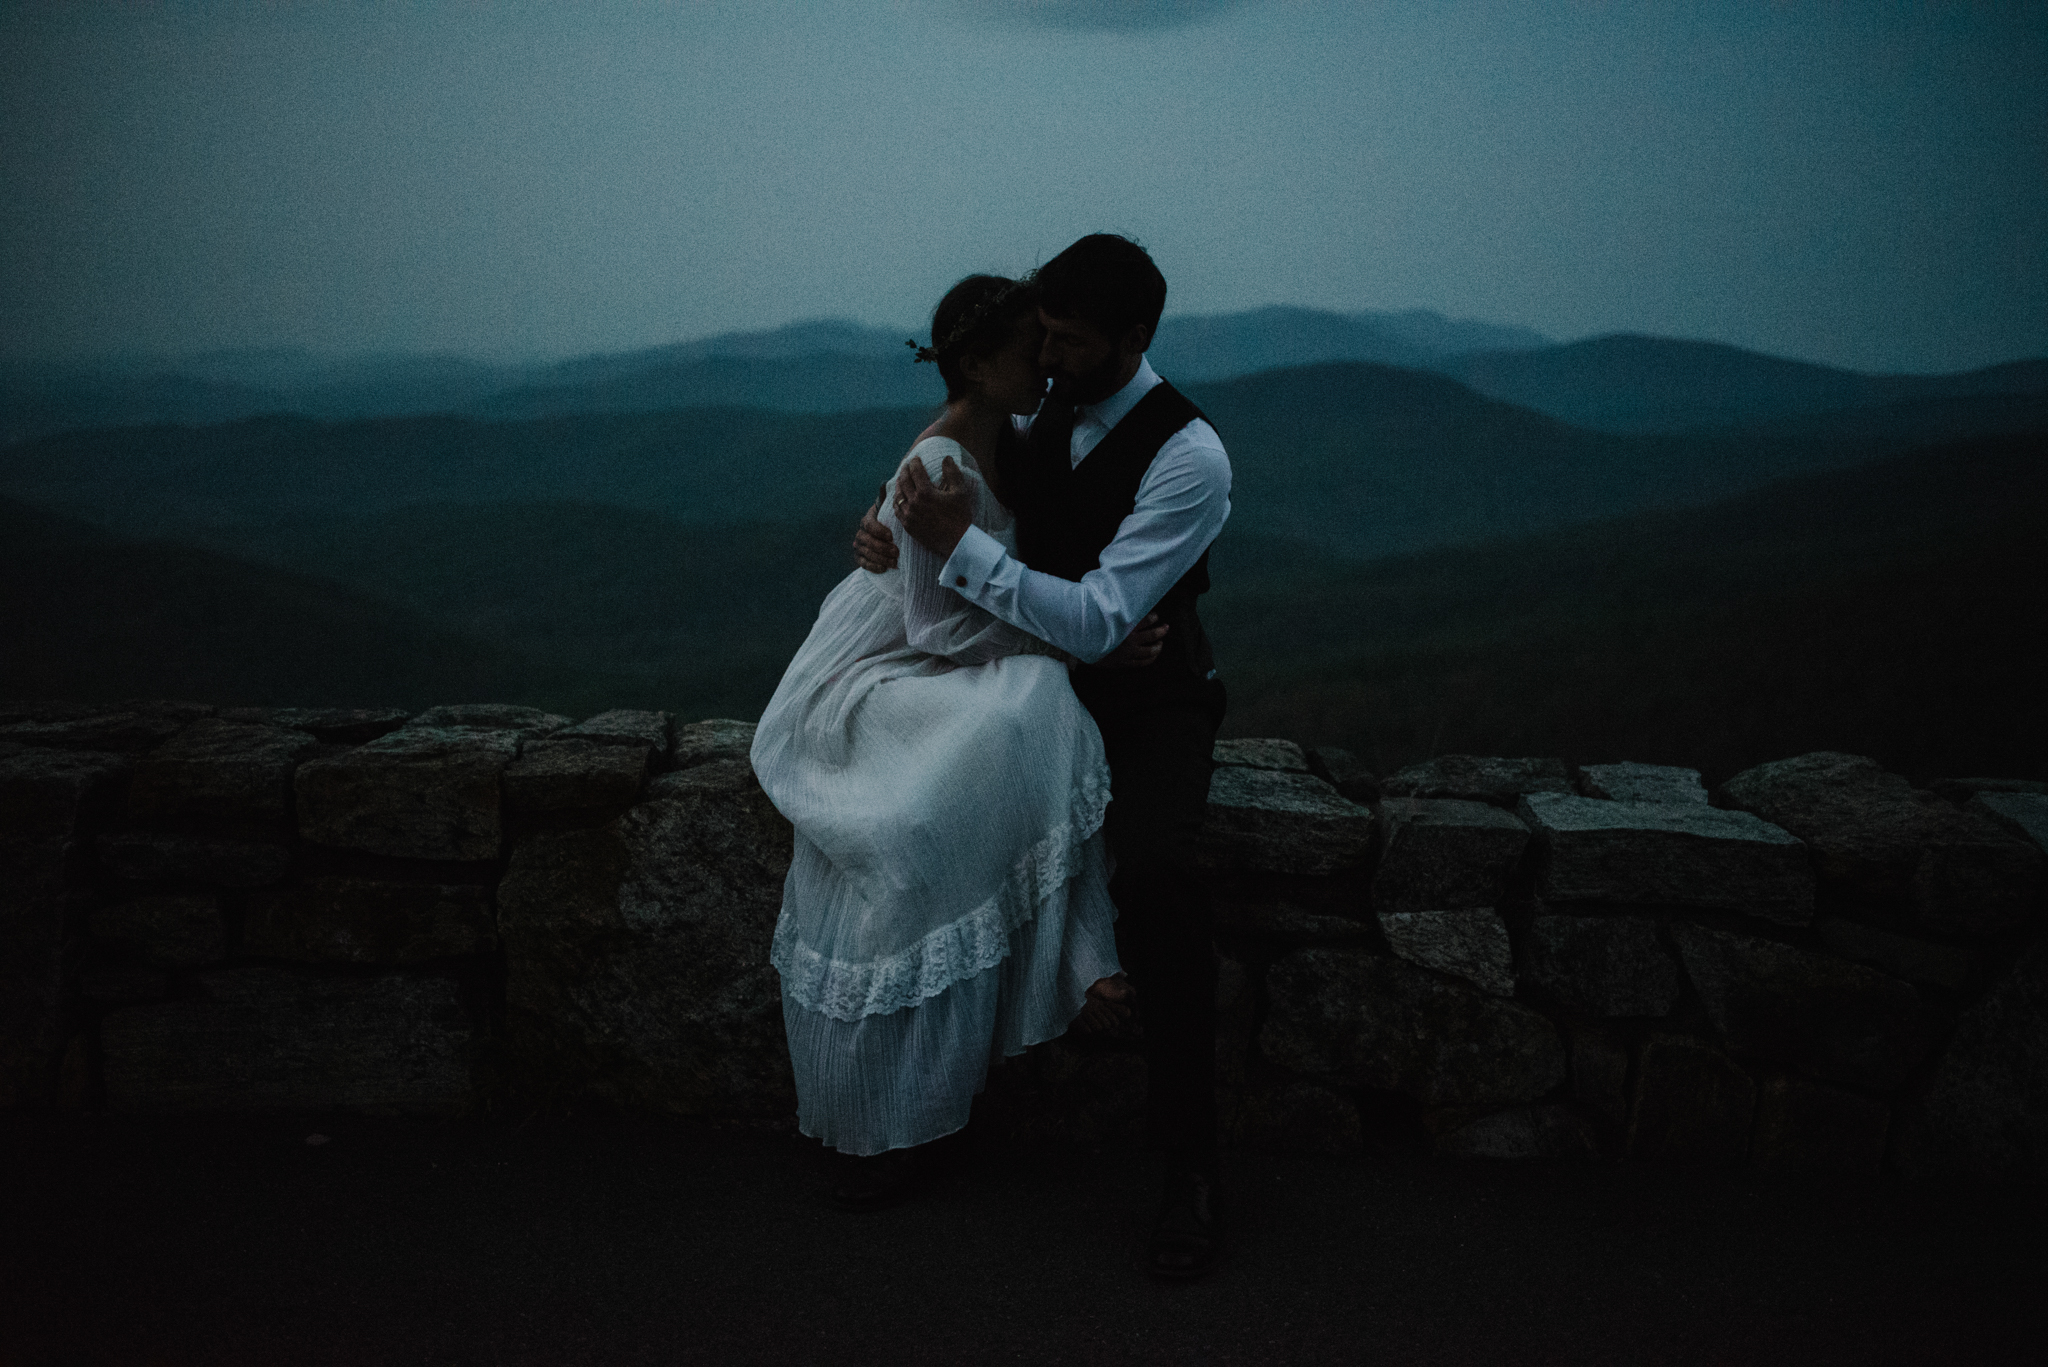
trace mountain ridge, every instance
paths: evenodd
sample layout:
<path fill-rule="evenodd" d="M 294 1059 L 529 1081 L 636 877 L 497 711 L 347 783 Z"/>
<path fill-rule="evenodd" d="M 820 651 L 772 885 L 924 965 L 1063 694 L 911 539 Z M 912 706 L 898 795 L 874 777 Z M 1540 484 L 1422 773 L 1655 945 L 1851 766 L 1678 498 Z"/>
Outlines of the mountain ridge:
<path fill-rule="evenodd" d="M 1671 433 L 1923 399 L 2048 393 L 2048 359 L 2025 359 L 1944 375 L 1889 375 L 1864 373 L 1771 356 L 1720 343 L 1615 333 L 1533 350 L 1475 352 L 1432 366 L 1490 397 L 1527 406 L 1576 425 L 1621 434 Z"/>
<path fill-rule="evenodd" d="M 374 512 L 420 502 L 480 503 L 513 498 L 569 499 L 660 512 L 690 524 L 850 516 L 869 501 L 930 414 L 926 409 L 866 409 L 834 414 L 698 407 L 659 412 L 506 419 L 442 416 L 329 422 L 297 417 L 254 418 L 210 427 L 123 428 L 61 434 L 0 448 L 0 492 L 134 534 L 176 534 L 192 526 L 259 525 L 297 514 Z M 1216 422 L 1232 455 L 1236 527 L 1301 536 L 1345 555 L 1388 554 L 1529 531 L 1642 508 L 1704 502 L 1785 474 L 1854 464 L 1932 441 L 2048 429 L 2048 399 L 2025 395 L 1935 399 L 1682 436 L 1626 436 L 1583 429 L 1473 391 L 1444 375 L 1365 363 L 1335 362 L 1189 386 L 1190 395 Z"/>
<path fill-rule="evenodd" d="M 68 362 L 0 360 L 0 442 L 88 427 L 172 421 L 215 422 L 280 412 L 335 419 L 456 413 L 534 416 L 742 404 L 812 412 L 937 404 L 943 395 L 933 370 L 909 362 L 902 332 L 838 319 L 813 319 L 778 327 L 538 363 L 488 362 L 444 353 L 325 355 L 297 348 L 234 348 L 184 357 L 119 356 Z M 1347 312 L 1277 305 L 1225 314 L 1168 316 L 1150 351 L 1156 369 L 1184 386 L 1333 361 L 1358 361 L 1445 373 L 1482 392 L 1578 425 L 1625 434 L 1680 431 L 1915 397 L 2048 390 L 2048 359 L 2026 359 L 1944 376 L 1876 375 L 1772 356 L 1720 343 L 1616 333 L 1558 343 L 1532 331 L 1420 310 Z"/>

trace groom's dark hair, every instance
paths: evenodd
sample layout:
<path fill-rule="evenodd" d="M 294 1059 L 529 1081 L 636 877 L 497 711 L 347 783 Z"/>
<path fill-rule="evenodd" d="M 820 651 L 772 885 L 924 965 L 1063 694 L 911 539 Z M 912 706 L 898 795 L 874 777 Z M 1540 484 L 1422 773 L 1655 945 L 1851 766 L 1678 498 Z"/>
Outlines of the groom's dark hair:
<path fill-rule="evenodd" d="M 1039 305 L 1054 318 L 1080 317 L 1115 338 L 1139 324 L 1156 333 L 1168 290 L 1163 276 L 1141 244 L 1117 234 L 1098 233 L 1082 237 L 1038 269 Z"/>

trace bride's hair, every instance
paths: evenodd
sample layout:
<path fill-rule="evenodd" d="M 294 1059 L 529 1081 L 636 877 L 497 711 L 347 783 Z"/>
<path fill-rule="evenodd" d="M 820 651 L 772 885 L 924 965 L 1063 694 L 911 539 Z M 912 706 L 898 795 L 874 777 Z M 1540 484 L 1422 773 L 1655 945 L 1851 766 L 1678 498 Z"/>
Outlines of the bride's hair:
<path fill-rule="evenodd" d="M 1007 344 L 1019 319 L 1036 310 L 1037 290 L 1033 279 L 1011 280 L 1000 276 L 977 274 L 963 278 L 950 289 L 935 308 L 931 322 L 932 348 L 919 349 L 919 359 L 935 359 L 950 401 L 962 397 L 969 388 L 959 365 L 966 356 L 985 357 Z"/>

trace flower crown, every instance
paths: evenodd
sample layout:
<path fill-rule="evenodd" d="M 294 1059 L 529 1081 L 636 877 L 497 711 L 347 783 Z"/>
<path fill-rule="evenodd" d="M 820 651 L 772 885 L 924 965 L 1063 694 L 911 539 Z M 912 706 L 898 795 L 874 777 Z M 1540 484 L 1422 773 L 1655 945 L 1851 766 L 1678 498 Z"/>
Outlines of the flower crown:
<path fill-rule="evenodd" d="M 974 307 L 951 331 L 945 339 L 932 346 L 921 346 L 914 340 L 906 340 L 906 345 L 913 349 L 915 363 L 937 362 L 941 354 L 953 350 L 984 321 L 1017 294 L 1036 285 L 1038 273 L 1034 268 L 1003 287 Z"/>

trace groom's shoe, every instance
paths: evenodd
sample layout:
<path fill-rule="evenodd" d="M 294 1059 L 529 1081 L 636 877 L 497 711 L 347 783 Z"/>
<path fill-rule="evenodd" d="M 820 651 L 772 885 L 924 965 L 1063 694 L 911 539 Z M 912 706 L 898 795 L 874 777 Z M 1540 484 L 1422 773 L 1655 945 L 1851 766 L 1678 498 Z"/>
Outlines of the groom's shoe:
<path fill-rule="evenodd" d="M 1147 1251 L 1147 1267 L 1153 1275 L 1167 1280 L 1186 1281 L 1201 1277 L 1213 1267 L 1221 1244 L 1222 1196 L 1214 1165 L 1179 1164 L 1170 1172 Z"/>

